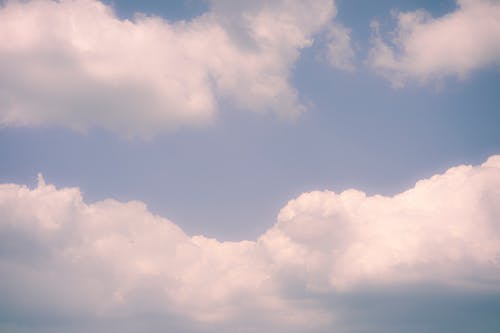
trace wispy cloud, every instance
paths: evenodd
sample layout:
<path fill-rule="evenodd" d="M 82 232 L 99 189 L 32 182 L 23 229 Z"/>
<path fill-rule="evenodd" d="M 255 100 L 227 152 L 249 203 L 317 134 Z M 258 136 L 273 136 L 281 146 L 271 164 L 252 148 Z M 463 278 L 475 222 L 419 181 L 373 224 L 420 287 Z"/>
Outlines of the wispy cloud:
<path fill-rule="evenodd" d="M 355 55 L 351 39 L 351 30 L 343 25 L 337 23 L 330 26 L 326 34 L 327 39 L 325 56 L 327 61 L 330 66 L 337 69 L 351 71 L 355 69 L 354 61 Z"/>

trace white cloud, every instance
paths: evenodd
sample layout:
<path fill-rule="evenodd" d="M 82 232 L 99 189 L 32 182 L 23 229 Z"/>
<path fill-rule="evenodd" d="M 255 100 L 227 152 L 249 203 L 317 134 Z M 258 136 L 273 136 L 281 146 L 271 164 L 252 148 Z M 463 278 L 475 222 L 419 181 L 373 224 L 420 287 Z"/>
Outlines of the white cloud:
<path fill-rule="evenodd" d="M 330 66 L 337 69 L 351 71 L 355 69 L 354 62 L 355 53 L 352 46 L 350 34 L 351 30 L 340 24 L 332 24 L 329 28 L 327 34 L 326 58 Z"/>
<path fill-rule="evenodd" d="M 35 318 L 66 320 L 77 318 L 132 318 L 146 314 L 171 316 L 186 323 L 210 323 L 234 331 L 235 327 L 258 331 L 263 329 L 299 331 L 328 327 L 341 320 L 322 300 L 330 295 L 355 293 L 367 286 L 388 287 L 432 283 L 468 290 L 500 290 L 500 156 L 494 156 L 481 166 L 460 166 L 418 182 L 414 188 L 393 197 L 367 196 L 356 189 L 337 194 L 329 191 L 305 193 L 288 203 L 279 214 L 277 223 L 256 241 L 222 242 L 201 236 L 190 237 L 169 220 L 151 214 L 142 202 L 121 203 L 110 199 L 86 205 L 78 188 L 58 189 L 40 179 L 36 189 L 14 184 L 0 184 L 0 317 L 21 326 Z"/>
<path fill-rule="evenodd" d="M 461 166 L 450 169 L 444 174 L 420 181 L 412 189 L 392 197 L 377 196 L 367 197 L 362 191 L 350 190 L 337 194 L 329 191 L 305 193 L 281 210 L 277 224 L 262 238 L 276 245 L 275 238 L 285 242 L 287 251 L 293 250 L 301 255 L 286 256 L 283 260 L 290 260 L 290 264 L 309 268 L 305 281 L 312 288 L 319 290 L 341 289 L 348 290 L 364 283 L 376 284 L 409 283 L 425 281 L 439 281 L 443 283 L 464 286 L 476 283 L 487 288 L 487 281 L 480 282 L 481 278 L 490 279 L 493 288 L 500 288 L 500 207 L 496 204 L 500 198 L 500 156 L 495 156 L 479 167 Z M 282 251 L 278 248 L 269 252 L 280 258 Z"/>
<path fill-rule="evenodd" d="M 311 37 L 329 23 L 334 15 L 334 6 L 330 0 L 316 1 L 312 4 L 294 0 L 266 1 L 211 1 L 211 11 L 189 21 L 169 22 L 157 17 L 138 16 L 133 20 L 122 20 L 116 17 L 112 9 L 95 0 L 29 1 L 8 1 L 0 7 L 0 106 L 0 124 L 11 126 L 63 125 L 80 131 L 92 126 L 99 126 L 126 135 L 150 136 L 158 131 L 186 124 L 201 124 L 212 121 L 222 99 L 242 109 L 275 112 L 284 116 L 293 116 L 303 111 L 296 91 L 289 83 L 292 67 L 301 50 L 312 43 Z"/>
<path fill-rule="evenodd" d="M 487 66 L 500 64 L 500 2 L 493 0 L 457 0 L 458 9 L 444 16 L 437 18 L 432 18 L 424 9 L 412 12 L 395 13 L 398 23 L 396 30 L 392 34 L 391 44 L 384 41 L 379 31 L 379 23 L 374 22 L 372 26 L 374 30 L 373 47 L 370 52 L 369 63 L 378 72 L 389 79 L 396 86 L 401 86 L 411 79 L 416 79 L 422 82 L 453 76 L 463 78 L 473 71 Z"/>

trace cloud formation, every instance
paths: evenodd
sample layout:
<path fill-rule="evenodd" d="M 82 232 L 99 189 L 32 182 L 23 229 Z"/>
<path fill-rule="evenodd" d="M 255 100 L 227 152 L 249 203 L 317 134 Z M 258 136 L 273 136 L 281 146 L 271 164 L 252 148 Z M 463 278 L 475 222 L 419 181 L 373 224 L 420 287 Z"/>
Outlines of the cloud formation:
<path fill-rule="evenodd" d="M 331 67 L 341 70 L 351 71 L 355 69 L 354 61 L 355 55 L 351 40 L 351 30 L 340 24 L 331 24 L 327 32 L 326 52 L 325 56 L 328 63 Z"/>
<path fill-rule="evenodd" d="M 286 117 L 297 115 L 304 110 L 296 91 L 289 83 L 292 67 L 302 49 L 312 44 L 312 36 L 330 22 L 335 13 L 332 1 L 322 0 L 309 3 L 293 0 L 265 1 L 210 1 L 211 11 L 189 21 L 169 22 L 159 17 L 138 15 L 132 20 L 118 19 L 110 7 L 96 0 L 29 1 L 6 1 L 0 9 L 0 125 L 12 126 L 62 125 L 81 131 L 93 126 L 99 126 L 127 136 L 149 136 L 159 131 L 186 124 L 195 125 L 212 121 L 221 101 L 233 104 L 236 108 L 261 112 L 274 112 Z"/>
<path fill-rule="evenodd" d="M 110 199 L 86 205 L 78 188 L 58 189 L 40 179 L 36 189 L 14 184 L 0 184 L 0 326 L 15 331 L 62 331 L 75 322 L 96 323 L 92 328 L 81 327 L 82 332 L 110 330 L 108 323 L 142 322 L 158 323 L 158 327 L 148 331 L 205 332 L 209 326 L 216 331 L 260 331 L 264 329 L 278 332 L 327 331 L 334 327 L 341 332 L 367 332 L 361 328 L 352 330 L 353 322 L 359 322 L 363 306 L 356 305 L 359 294 L 371 288 L 388 290 L 430 284 L 472 293 L 485 292 L 499 296 L 500 283 L 500 156 L 493 156 L 480 166 L 459 166 L 419 182 L 412 189 L 392 197 L 368 196 L 355 189 L 338 194 L 327 190 L 305 193 L 290 202 L 280 211 L 277 223 L 255 241 L 223 242 L 201 236 L 188 236 L 174 223 L 149 212 L 144 204 L 136 201 L 123 203 Z M 136 326 L 125 325 L 124 333 L 140 331 Z"/>
<path fill-rule="evenodd" d="M 500 64 L 500 2 L 493 0 L 457 0 L 458 9 L 444 16 L 437 18 L 432 18 L 430 14 L 423 10 L 409 12 L 393 13 L 397 20 L 397 28 L 392 33 L 390 42 L 385 41 L 380 32 L 380 23 L 376 22 L 372 24 L 374 31 L 373 46 L 370 52 L 369 62 L 372 67 L 382 75 L 386 77 L 396 86 L 403 86 L 410 78 L 425 82 L 451 76 L 463 78 L 473 71 L 487 66 Z"/>

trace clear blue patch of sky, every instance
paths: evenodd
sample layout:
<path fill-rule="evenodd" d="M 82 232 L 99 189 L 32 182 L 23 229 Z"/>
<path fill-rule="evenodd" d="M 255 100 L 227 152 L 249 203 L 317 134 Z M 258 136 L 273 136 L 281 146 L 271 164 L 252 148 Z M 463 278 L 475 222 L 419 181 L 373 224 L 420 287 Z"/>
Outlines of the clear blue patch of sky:
<path fill-rule="evenodd" d="M 169 21 L 188 20 L 201 15 L 209 9 L 209 5 L 208 1 L 200 0 L 170 0 L 166 1 L 148 0 L 143 0 L 139 1 L 133 0 L 104 0 L 103 2 L 113 7 L 118 17 L 125 19 L 133 19 L 135 14 L 139 13 L 148 15 L 149 16 L 159 16 Z"/>

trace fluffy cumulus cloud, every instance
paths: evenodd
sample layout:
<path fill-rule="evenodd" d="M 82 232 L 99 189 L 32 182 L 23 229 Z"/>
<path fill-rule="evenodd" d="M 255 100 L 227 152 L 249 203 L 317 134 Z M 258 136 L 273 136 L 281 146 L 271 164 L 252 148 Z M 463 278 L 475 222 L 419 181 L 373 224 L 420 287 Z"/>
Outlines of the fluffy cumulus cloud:
<path fill-rule="evenodd" d="M 185 124 L 197 125 L 212 121 L 222 100 L 238 108 L 263 112 L 270 111 L 288 117 L 304 111 L 296 91 L 289 83 L 292 67 L 302 49 L 311 45 L 313 35 L 328 25 L 336 12 L 332 0 L 322 0 L 312 3 L 293 0 L 265 1 L 233 1 L 213 0 L 207 13 L 188 21 L 169 22 L 159 17 L 138 15 L 133 20 L 119 19 L 110 7 L 96 0 L 47 0 L 17 1 L 13 0 L 0 4 L 0 124 L 10 126 L 60 125 L 83 131 L 91 126 L 98 126 L 127 135 L 149 136 L 155 132 Z"/>
<path fill-rule="evenodd" d="M 363 328 L 360 323 L 376 322 L 380 329 L 383 318 L 372 319 L 377 310 L 392 305 L 391 313 L 401 313 L 401 309 L 416 301 L 429 290 L 417 286 L 434 285 L 442 292 L 447 289 L 491 297 L 486 304 L 500 306 L 500 156 L 494 156 L 480 166 L 459 166 L 417 183 L 414 188 L 392 197 L 368 196 L 358 190 L 349 190 L 339 194 L 327 191 L 306 193 L 291 201 L 281 210 L 276 224 L 255 241 L 223 242 L 201 236 L 188 236 L 172 222 L 149 212 L 143 203 L 108 200 L 86 204 L 77 188 L 59 188 L 45 184 L 42 177 L 35 189 L 15 184 L 0 184 L 0 329 L 15 332 L 57 332 L 74 331 L 171 332 L 228 331 L 321 332 L 335 330 L 341 332 L 372 332 L 374 326 Z M 379 301 L 376 290 L 392 293 L 403 290 L 403 298 Z M 391 332 L 397 324 L 388 319 L 384 331 Z M 459 298 L 450 293 L 448 306 L 455 304 Z M 474 313 L 488 308 L 476 297 L 482 308 L 469 310 Z M 499 323 L 489 316 L 481 324 L 494 322 L 492 328 Z M 432 292 L 429 299 L 447 299 Z M 477 325 L 484 332 L 495 332 Z"/>
<path fill-rule="evenodd" d="M 464 77 L 472 71 L 491 65 L 500 65 L 500 2 L 496 0 L 457 0 L 457 10 L 438 18 L 432 18 L 430 14 L 423 10 L 411 12 L 393 13 L 397 20 L 397 28 L 392 34 L 392 39 L 389 44 L 382 37 L 379 31 L 380 25 L 377 21 L 373 23 L 374 35 L 369 61 L 372 67 L 392 81 L 393 85 L 400 86 L 404 84 L 410 79 L 416 79 L 422 82 L 438 79 L 448 76 Z"/>

